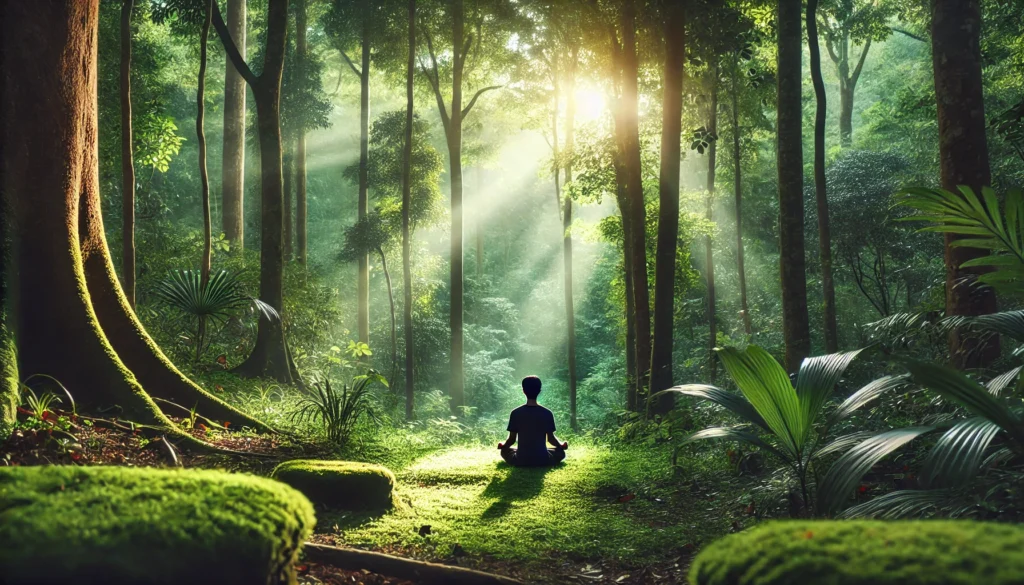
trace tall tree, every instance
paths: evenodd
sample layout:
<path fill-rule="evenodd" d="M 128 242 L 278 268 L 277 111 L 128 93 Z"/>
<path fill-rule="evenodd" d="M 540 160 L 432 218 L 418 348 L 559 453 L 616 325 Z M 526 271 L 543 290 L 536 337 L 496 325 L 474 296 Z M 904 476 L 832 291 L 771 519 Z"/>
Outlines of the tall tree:
<path fill-rule="evenodd" d="M 735 207 L 736 241 L 737 266 L 741 313 L 745 335 L 752 336 L 752 321 L 749 308 L 747 292 L 742 223 L 742 167 L 739 112 L 739 91 L 738 86 L 739 68 L 738 51 L 734 56 L 730 78 L 731 116 L 734 175 L 733 180 Z"/>
<path fill-rule="evenodd" d="M 200 64 L 198 76 L 196 129 L 199 152 L 198 158 L 201 183 L 201 199 L 204 227 L 204 241 L 203 254 L 201 262 L 201 287 L 206 287 L 210 277 L 212 258 L 212 224 L 210 204 L 210 190 L 207 166 L 207 148 L 204 128 L 205 108 L 205 91 L 207 60 L 207 49 L 209 32 L 212 16 L 211 0 L 204 0 L 204 17 L 200 34 Z M 200 327 L 204 328 L 205 320 L 200 319 Z"/>
<path fill-rule="evenodd" d="M 967 185 L 979 193 L 980 187 L 991 185 L 983 94 L 980 36 L 982 24 L 980 0 L 931 0 L 932 15 L 931 26 L 934 81 L 938 115 L 941 186 L 955 193 L 958 185 Z M 946 291 L 946 314 L 951 315 L 979 315 L 996 312 L 996 296 L 991 288 L 977 286 L 974 281 L 979 269 L 959 268 L 965 261 L 985 255 L 984 251 L 951 245 L 959 236 L 945 234 Z M 950 335 L 950 350 L 954 363 L 961 368 L 981 367 L 998 358 L 1000 349 L 997 335 L 985 341 L 958 329 Z"/>
<path fill-rule="evenodd" d="M 263 68 L 260 75 L 254 74 L 234 43 L 220 13 L 217 2 L 213 2 L 213 23 L 229 58 L 251 88 L 255 98 L 261 163 L 261 246 L 260 299 L 280 314 L 283 309 L 283 271 L 284 267 L 283 236 L 284 227 L 283 214 L 282 148 L 280 116 L 280 92 L 285 52 L 288 0 L 269 0 Z M 298 382 L 299 378 L 285 340 L 282 321 L 260 314 L 256 343 L 251 355 L 234 370 L 243 376 L 268 376 L 284 383 Z"/>
<path fill-rule="evenodd" d="M 405 349 L 405 410 L 406 420 L 412 420 L 414 416 L 414 340 L 412 314 L 411 235 L 411 183 L 414 112 L 414 91 L 416 44 L 416 0 L 408 0 L 408 52 L 406 68 L 406 108 L 402 168 L 402 203 L 401 209 L 402 235 L 403 297 L 403 322 Z"/>
<path fill-rule="evenodd" d="M 816 10 L 818 6 L 818 0 L 807 0 L 806 22 L 810 57 L 810 68 L 816 100 L 814 135 L 814 178 L 818 221 L 819 255 L 823 294 L 823 324 L 826 352 L 833 353 L 838 352 L 838 335 L 832 260 L 831 239 L 825 169 L 825 133 L 827 100 L 821 70 L 820 49 L 818 39 Z"/>
<path fill-rule="evenodd" d="M 668 2 L 664 16 L 665 58 L 663 71 L 662 126 L 659 188 L 659 209 L 655 277 L 654 326 L 651 371 L 651 390 L 656 393 L 673 385 L 673 337 L 675 317 L 675 277 L 679 222 L 679 205 L 683 81 L 686 53 L 685 27 L 686 23 L 685 5 L 681 2 Z M 656 412 L 666 412 L 672 405 L 672 395 L 667 394 L 660 396 L 655 408 Z"/>
<path fill-rule="evenodd" d="M 284 260 L 287 262 L 292 260 L 293 256 L 294 225 L 293 218 L 293 194 L 294 186 L 293 182 L 295 169 L 294 160 L 294 141 L 289 140 L 286 132 L 282 132 L 283 149 L 282 156 L 283 211 L 283 248 Z"/>
<path fill-rule="evenodd" d="M 485 57 L 482 53 L 484 11 L 476 11 L 474 17 L 476 30 L 467 34 L 465 0 L 449 0 L 443 3 L 445 12 L 435 15 L 435 26 L 450 26 L 451 44 L 445 47 L 446 53 L 450 54 L 448 76 L 451 80 L 451 97 L 447 104 L 442 88 L 441 68 L 434 46 L 430 23 L 425 22 L 422 28 L 429 56 L 429 63 L 421 63 L 421 68 L 434 94 L 444 130 L 449 157 L 451 200 L 450 302 L 450 396 L 453 412 L 458 412 L 465 403 L 464 394 L 465 377 L 464 358 L 464 282 L 462 137 L 463 124 L 481 95 L 501 86 L 489 86 L 479 89 L 463 107 L 464 80 L 467 72 L 467 63 L 477 64 Z"/>
<path fill-rule="evenodd" d="M 714 215 L 717 156 L 719 70 L 717 62 L 711 70 L 707 133 L 709 137 L 706 183 L 707 196 L 705 217 L 709 223 L 714 221 Z M 716 289 L 712 235 L 709 233 L 704 235 L 705 245 L 705 254 L 709 332 L 708 356 L 709 360 L 710 380 L 714 383 L 717 371 L 717 357 L 713 349 L 717 346 L 717 328 Z"/>
<path fill-rule="evenodd" d="M 98 0 L 66 0 L 42 3 L 12 2 L 0 4 L 4 60 L 0 105 L 5 113 L 0 148 L 2 155 L 2 191 L 12 219 L 13 266 L 19 276 L 14 282 L 14 326 L 19 362 L 27 372 L 47 372 L 69 389 L 81 410 L 114 403 L 122 407 L 121 417 L 162 427 L 174 438 L 194 445 L 198 442 L 162 414 L 151 397 L 197 406 L 197 412 L 211 419 L 266 430 L 266 426 L 210 395 L 182 375 L 158 349 L 131 309 L 115 274 L 104 234 L 99 200 L 97 124 L 97 58 Z"/>
<path fill-rule="evenodd" d="M 240 249 L 244 247 L 244 194 L 246 83 L 231 59 L 226 59 L 225 72 L 223 141 L 222 190 L 222 230 L 232 246 Z M 227 0 L 226 27 L 242 59 L 246 59 L 246 29 L 247 13 L 246 0 Z"/>
<path fill-rule="evenodd" d="M 303 126 L 297 130 L 294 165 L 295 177 L 294 181 L 295 189 L 295 258 L 301 264 L 306 264 L 308 249 L 307 220 L 307 187 L 306 160 L 307 156 L 306 145 L 306 130 Z M 299 79 L 305 79 L 308 57 L 307 34 L 307 0 L 296 0 L 295 10 L 296 14 L 296 58 L 299 69 Z"/>
<path fill-rule="evenodd" d="M 133 152 L 131 86 L 130 82 L 131 64 L 131 16 L 135 0 L 123 0 L 121 10 L 120 33 L 120 79 L 122 202 L 122 278 L 125 295 L 130 308 L 135 309 L 136 266 L 135 249 L 135 176 Z"/>
<path fill-rule="evenodd" d="M 804 238 L 802 123 L 802 0 L 779 0 L 777 11 L 777 138 L 776 143 L 779 207 L 780 262 L 783 332 L 785 347 L 785 364 L 788 371 L 796 372 L 801 362 L 810 352 L 810 339 L 807 305 Z"/>

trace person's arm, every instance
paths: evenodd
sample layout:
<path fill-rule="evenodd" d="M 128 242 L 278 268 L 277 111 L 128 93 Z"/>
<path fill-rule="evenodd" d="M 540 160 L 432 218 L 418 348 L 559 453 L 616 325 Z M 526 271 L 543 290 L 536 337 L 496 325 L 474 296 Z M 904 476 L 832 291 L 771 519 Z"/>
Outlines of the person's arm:
<path fill-rule="evenodd" d="M 554 431 L 547 433 L 547 439 L 550 444 L 563 450 L 568 448 L 567 442 L 564 442 L 557 438 Z"/>
<path fill-rule="evenodd" d="M 511 432 L 510 430 L 508 437 L 504 443 L 498 443 L 498 449 L 510 448 L 516 442 L 517 438 L 516 432 Z"/>

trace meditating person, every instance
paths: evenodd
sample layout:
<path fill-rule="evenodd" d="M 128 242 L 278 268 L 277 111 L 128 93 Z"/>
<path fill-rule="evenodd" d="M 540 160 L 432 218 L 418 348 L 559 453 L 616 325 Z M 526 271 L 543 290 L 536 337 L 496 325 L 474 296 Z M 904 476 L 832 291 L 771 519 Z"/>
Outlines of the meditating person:
<path fill-rule="evenodd" d="M 526 404 L 515 409 L 511 412 L 507 430 L 509 434 L 507 440 L 498 444 L 502 458 L 511 465 L 524 467 L 529 466 L 547 466 L 556 464 L 564 460 L 568 444 L 559 440 L 554 434 L 556 429 L 553 415 L 551 411 L 537 403 L 537 397 L 541 391 L 542 383 L 538 376 L 528 376 L 522 380 L 522 388 L 527 400 Z M 519 444 L 518 449 L 512 448 L 518 438 Z M 546 448 L 546 441 L 555 447 L 551 449 Z"/>

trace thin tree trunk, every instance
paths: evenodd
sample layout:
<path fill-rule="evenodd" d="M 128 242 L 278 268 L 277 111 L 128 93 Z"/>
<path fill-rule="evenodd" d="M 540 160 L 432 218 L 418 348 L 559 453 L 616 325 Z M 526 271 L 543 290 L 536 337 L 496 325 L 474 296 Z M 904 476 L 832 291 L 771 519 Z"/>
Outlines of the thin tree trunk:
<path fill-rule="evenodd" d="M 370 9 L 362 10 L 363 16 L 361 42 L 362 51 L 360 77 L 360 155 L 358 176 L 359 180 L 357 210 L 357 221 L 364 221 L 368 211 L 368 150 L 369 138 L 370 96 L 369 78 L 370 68 Z M 369 344 L 369 273 L 368 256 L 360 255 L 357 260 L 357 329 L 359 341 Z"/>
<path fill-rule="evenodd" d="M 742 224 L 742 192 L 741 171 L 742 171 L 738 106 L 738 90 L 737 86 L 738 64 L 734 61 L 731 83 L 733 142 L 734 181 L 737 258 L 738 281 L 740 292 L 741 313 L 745 333 L 748 337 L 752 335 L 752 322 L 748 303 L 744 259 L 744 250 Z"/>
<path fill-rule="evenodd" d="M 802 49 L 802 0 L 778 0 L 777 113 L 777 165 L 780 214 L 779 218 L 783 332 L 785 348 L 785 364 L 788 371 L 796 372 L 803 359 L 810 354 L 810 338 L 807 307 L 804 240 L 802 127 L 801 67 Z"/>
<path fill-rule="evenodd" d="M 209 281 L 212 261 L 212 222 L 210 206 L 210 194 L 209 179 L 207 167 L 207 148 L 204 128 L 205 106 L 205 92 L 207 57 L 207 50 L 210 26 L 212 18 L 212 10 L 210 4 L 213 0 L 206 0 L 205 5 L 205 15 L 200 34 L 200 65 L 198 77 L 196 130 L 199 153 L 199 171 L 201 182 L 201 199 L 204 227 L 204 245 L 201 266 L 201 288 L 205 289 Z M 200 319 L 200 334 L 197 343 L 197 357 L 200 350 L 205 331 L 205 320 Z"/>
<path fill-rule="evenodd" d="M 24 194 L 9 201 L 13 222 L 13 259 L 19 277 L 13 285 L 19 359 L 25 371 L 44 372 L 61 381 L 73 394 L 80 409 L 117 403 L 123 418 L 162 425 L 174 438 L 198 444 L 164 417 L 139 382 L 165 391 L 169 388 L 189 388 L 187 399 L 210 398 L 199 409 L 218 403 L 228 412 L 238 412 L 199 390 L 169 364 L 139 324 L 116 277 L 103 232 L 99 195 L 96 102 L 96 42 L 98 30 L 98 1 L 80 0 L 37 4 L 15 2 L 2 5 L 4 68 L 2 110 L 9 115 L 3 131 L 3 194 Z M 222 419 L 250 425 L 250 417 L 239 416 Z M 37 45 L 33 51 L 18 50 L 28 45 Z M 122 361 L 123 352 L 135 353 Z M 41 94 L 54 99 L 39 100 Z M 69 58 L 77 65 L 68 68 Z"/>
<path fill-rule="evenodd" d="M 564 292 L 567 328 L 567 359 L 571 424 L 572 430 L 578 430 L 576 344 L 576 335 L 573 290 L 573 241 L 571 229 L 573 219 L 573 208 L 571 195 L 567 190 L 563 196 L 564 201 L 562 217 L 563 221 L 563 250 Z M 572 163 L 574 148 L 576 105 L 575 100 L 576 72 L 578 64 L 578 47 L 571 49 L 567 76 L 568 86 L 567 95 L 565 145 L 565 183 L 570 183 L 573 178 L 573 167 Z"/>
<path fill-rule="evenodd" d="M 808 0 L 806 18 L 807 31 L 810 55 L 810 68 L 816 99 L 814 135 L 814 175 L 818 222 L 819 254 L 823 292 L 823 326 L 827 354 L 838 352 L 838 335 L 831 241 L 825 171 L 825 156 L 826 94 L 822 75 L 816 16 L 818 0 Z"/>
<path fill-rule="evenodd" d="M 477 210 L 475 221 L 475 247 L 476 275 L 477 279 L 481 278 L 483 274 L 484 262 L 483 252 L 484 246 L 482 218 L 484 205 L 483 196 L 483 177 L 485 170 L 482 166 L 477 168 L 477 196 L 476 200 Z"/>
<path fill-rule="evenodd" d="M 666 52 L 663 75 L 662 124 L 659 188 L 659 208 L 655 279 L 654 324 L 651 371 L 651 390 L 656 393 L 673 385 L 673 341 L 675 309 L 675 274 L 678 239 L 681 141 L 682 90 L 685 61 L 685 12 L 682 3 L 669 3 L 665 20 Z M 656 404 L 650 405 L 654 413 L 663 414 L 673 407 L 673 398 L 669 393 L 658 397 Z"/>
<path fill-rule="evenodd" d="M 282 156 L 283 210 L 283 252 L 285 262 L 291 261 L 293 257 L 293 183 L 295 172 L 293 143 L 289 140 L 283 144 L 284 150 Z"/>
<path fill-rule="evenodd" d="M 409 0 L 408 9 L 408 53 L 406 83 L 406 112 L 405 139 L 403 155 L 402 196 L 402 256 L 404 285 L 403 290 L 404 299 L 403 318 L 405 345 L 405 392 L 406 400 L 405 407 L 406 420 L 412 420 L 414 416 L 414 345 L 412 311 L 411 240 L 410 212 L 411 208 L 411 171 L 414 105 L 414 86 L 416 43 L 415 23 L 416 19 L 416 0 Z"/>
<path fill-rule="evenodd" d="M 279 313 L 283 310 L 284 229 L 283 212 L 282 145 L 280 122 L 280 89 L 286 41 L 287 11 L 287 0 L 269 0 L 266 48 L 262 73 L 258 76 L 253 74 L 231 39 L 215 2 L 213 23 L 230 58 L 253 90 L 256 100 L 261 166 L 261 216 L 260 299 Z M 235 369 L 238 374 L 251 377 L 271 377 L 283 383 L 301 383 L 286 343 L 281 319 L 269 319 L 261 313 L 256 343 L 249 357 Z"/>
<path fill-rule="evenodd" d="M 385 254 L 381 248 L 377 250 L 381 260 L 382 270 L 384 274 L 388 293 L 389 303 L 390 325 L 391 357 L 392 366 L 389 382 L 393 382 L 397 375 L 398 364 L 397 351 L 397 321 L 392 282 Z"/>
<path fill-rule="evenodd" d="M 296 259 L 301 265 L 306 265 L 308 248 L 307 225 L 306 160 L 307 156 L 306 147 L 306 128 L 299 128 L 296 141 L 295 156 L 295 196 L 296 202 L 295 215 Z M 307 25 L 306 0 L 296 0 L 296 52 L 300 69 L 300 79 L 305 80 L 305 75 L 307 59 Z"/>
<path fill-rule="evenodd" d="M 244 191 L 246 88 L 245 81 L 234 65 L 231 59 L 226 59 L 224 102 L 222 189 L 222 230 L 233 247 L 241 250 L 244 246 Z M 244 61 L 246 54 L 246 0 L 227 0 L 227 29 Z"/>
<path fill-rule="evenodd" d="M 135 174 L 133 157 L 131 87 L 130 82 L 131 60 L 131 16 L 134 0 L 123 0 L 121 11 L 120 46 L 121 51 L 120 62 L 121 145 L 122 193 L 122 271 L 123 287 L 129 305 L 134 311 L 135 303 L 136 271 L 135 244 Z"/>
<path fill-rule="evenodd" d="M 640 147 L 638 110 L 639 92 L 639 65 L 637 56 L 635 7 L 631 3 L 627 3 L 621 15 L 620 24 L 623 45 L 622 60 L 622 96 L 621 131 L 624 150 L 624 165 L 631 232 L 632 280 L 635 319 L 637 384 L 638 399 L 647 400 L 648 377 L 651 360 L 651 323 L 646 251 L 646 220 Z"/>
<path fill-rule="evenodd" d="M 625 336 L 627 381 L 627 410 L 634 412 L 640 411 L 637 366 L 636 355 L 636 324 L 634 298 L 635 298 L 632 281 L 633 271 L 633 256 L 631 251 L 632 241 L 631 235 L 632 227 L 628 217 L 629 210 L 624 182 L 617 187 L 620 211 L 622 215 L 623 235 L 623 266 L 624 272 L 626 332 Z"/>
<path fill-rule="evenodd" d="M 450 255 L 450 329 L 451 333 L 450 364 L 450 395 L 452 411 L 461 415 L 461 407 L 465 405 L 464 392 L 464 345 L 463 332 L 464 310 L 463 223 L 463 184 L 461 155 L 462 143 L 462 87 L 465 56 L 461 51 L 464 37 L 464 11 L 463 0 L 453 0 L 452 17 L 453 58 L 452 95 L 447 136 L 450 164 L 451 202 L 452 221 Z"/>
<path fill-rule="evenodd" d="M 854 92 L 852 87 L 847 84 L 843 84 L 840 91 L 840 110 L 839 117 L 840 139 L 840 146 L 843 148 L 848 148 L 852 146 L 852 125 L 853 103 Z"/>
<path fill-rule="evenodd" d="M 705 235 L 706 275 L 708 302 L 709 342 L 708 364 L 711 383 L 715 382 L 717 371 L 717 360 L 714 349 L 717 345 L 717 328 L 716 295 L 713 249 L 713 240 L 710 234 Z M 706 218 L 711 223 L 714 218 L 714 204 L 717 158 L 717 138 L 709 143 L 708 154 Z M 713 136 L 717 137 L 718 111 L 718 68 L 716 64 L 712 81 L 710 101 L 708 130 Z"/>
<path fill-rule="evenodd" d="M 980 47 L 981 12 L 979 0 L 932 0 L 932 21 L 931 25 L 934 77 L 938 116 L 941 187 L 956 193 L 957 185 L 967 185 L 976 191 L 991 184 L 982 84 L 982 69 Z M 981 315 L 997 311 L 996 296 L 992 288 L 976 286 L 974 281 L 980 270 L 959 268 L 965 261 L 985 255 L 985 251 L 951 245 L 959 237 L 947 234 L 945 238 L 946 286 L 946 315 Z M 986 366 L 1000 356 L 999 336 L 992 336 L 985 340 L 958 329 L 950 335 L 950 351 L 953 362 L 958 368 L 974 368 Z"/>

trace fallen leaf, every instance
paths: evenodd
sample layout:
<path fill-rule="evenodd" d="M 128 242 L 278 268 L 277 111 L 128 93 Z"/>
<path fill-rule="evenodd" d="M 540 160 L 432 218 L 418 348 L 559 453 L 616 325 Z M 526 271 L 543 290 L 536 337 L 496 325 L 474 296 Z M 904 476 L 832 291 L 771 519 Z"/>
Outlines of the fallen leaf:
<path fill-rule="evenodd" d="M 636 498 L 636 494 L 630 493 L 632 494 L 628 494 L 618 497 L 617 501 L 621 503 L 625 503 L 630 501 Z"/>

